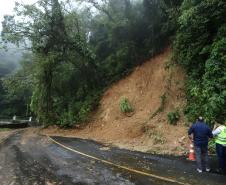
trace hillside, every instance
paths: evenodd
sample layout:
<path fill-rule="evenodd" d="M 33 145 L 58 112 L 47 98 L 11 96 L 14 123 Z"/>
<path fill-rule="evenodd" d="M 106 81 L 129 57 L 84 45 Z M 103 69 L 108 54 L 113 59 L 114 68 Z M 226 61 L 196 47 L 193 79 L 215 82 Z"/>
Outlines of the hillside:
<path fill-rule="evenodd" d="M 28 60 L 32 62 L 22 62 L 21 68 L 4 81 L 4 85 L 1 89 L 1 116 L 8 116 L 29 114 L 38 119 L 43 126 L 57 126 L 61 128 L 77 128 L 72 130 L 59 130 L 55 127 L 46 132 L 78 137 L 88 138 L 135 150 L 182 154 L 185 148 L 179 143 L 187 138 L 185 123 L 192 122 L 201 114 L 212 129 L 215 122 L 224 123 L 226 116 L 226 52 L 225 48 L 226 42 L 226 0 L 181 1 L 149 0 L 135 1 L 107 0 L 102 2 L 85 0 L 78 4 L 67 1 L 51 0 L 39 0 L 40 3 L 29 5 L 16 3 L 13 14 L 4 17 L 1 37 L 4 42 L 15 44 L 21 47 L 30 39 L 29 47 L 33 54 Z M 133 107 L 135 111 L 128 116 L 121 113 L 119 104 L 125 96 Z M 180 122 L 175 126 L 168 123 L 176 120 L 180 114 Z M 169 45 L 174 49 L 167 49 L 160 55 L 156 56 Z M 132 72 L 127 77 L 121 79 L 128 71 Z M 5 76 L 5 65 L 0 72 Z M 186 75 L 186 86 L 182 83 Z M 186 122 L 182 114 L 186 114 Z M 175 62 L 170 61 L 171 55 Z M 9 105 L 5 107 L 5 101 Z M 145 62 L 146 58 L 151 60 Z M 117 83 L 111 84 L 119 79 Z"/>
<path fill-rule="evenodd" d="M 184 74 L 181 68 L 170 61 L 171 51 L 170 49 L 166 49 L 163 53 L 151 59 L 140 66 L 136 67 L 132 73 L 123 79 L 112 85 L 104 94 L 101 100 L 100 105 L 97 111 L 93 113 L 90 123 L 88 123 L 86 127 L 69 130 L 61 130 L 56 127 L 52 127 L 43 131 L 51 135 L 60 135 L 86 138 L 128 149 L 149 152 L 153 152 L 179 155 L 185 153 L 187 144 L 186 135 L 187 127 L 184 126 L 184 120 L 181 111 L 185 103 L 184 90 Z M 127 97 L 134 109 L 134 114 L 126 115 L 120 112 L 119 103 L 122 97 Z M 179 109 L 181 118 L 176 126 L 168 124 L 167 115 L 168 113 L 177 109 Z M 166 96 L 165 101 L 161 101 L 163 96 Z M 163 111 L 157 111 L 161 106 Z"/>

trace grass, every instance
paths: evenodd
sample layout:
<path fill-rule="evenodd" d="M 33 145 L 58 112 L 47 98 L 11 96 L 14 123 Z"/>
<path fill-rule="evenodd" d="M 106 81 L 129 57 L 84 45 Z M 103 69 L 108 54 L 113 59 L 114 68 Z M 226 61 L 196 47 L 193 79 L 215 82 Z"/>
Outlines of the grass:
<path fill-rule="evenodd" d="M 154 144 L 163 144 L 167 141 L 166 140 L 162 134 L 158 133 L 151 135 L 151 137 L 154 141 Z"/>
<path fill-rule="evenodd" d="M 153 138 L 154 144 L 162 144 L 166 143 L 166 138 L 162 135 L 163 134 L 157 131 L 153 130 L 151 131 L 149 131 L 149 136 L 152 140 Z"/>
<path fill-rule="evenodd" d="M 121 112 L 126 113 L 130 113 L 134 111 L 128 99 L 124 97 L 124 99 L 123 97 L 120 101 L 120 108 Z"/>
<path fill-rule="evenodd" d="M 0 128 L 0 132 L 6 131 L 10 131 L 10 129 L 8 128 Z"/>

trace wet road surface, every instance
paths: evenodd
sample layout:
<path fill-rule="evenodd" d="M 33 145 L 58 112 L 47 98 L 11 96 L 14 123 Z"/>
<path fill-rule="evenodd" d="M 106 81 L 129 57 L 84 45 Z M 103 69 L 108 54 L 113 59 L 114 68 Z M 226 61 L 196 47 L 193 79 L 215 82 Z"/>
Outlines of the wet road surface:
<path fill-rule="evenodd" d="M 70 151 L 55 143 L 46 137 L 35 134 L 30 136 L 24 136 L 24 132 L 19 132 L 8 138 L 5 142 L 0 144 L 0 185 L 48 185 L 55 184 L 69 185 L 73 184 L 78 185 L 158 185 L 184 184 L 199 185 L 223 185 L 226 181 L 226 177 L 213 173 L 208 173 L 198 174 L 195 170 L 195 164 L 190 162 L 183 158 L 170 157 L 164 156 L 158 156 L 114 148 L 109 148 L 92 141 L 73 138 L 51 137 L 56 141 L 73 150 L 84 153 L 102 160 L 110 161 L 114 164 L 123 166 L 159 177 L 168 178 L 176 180 L 177 182 L 171 182 L 157 178 L 139 174 L 108 164 L 102 162 L 80 154 Z"/>

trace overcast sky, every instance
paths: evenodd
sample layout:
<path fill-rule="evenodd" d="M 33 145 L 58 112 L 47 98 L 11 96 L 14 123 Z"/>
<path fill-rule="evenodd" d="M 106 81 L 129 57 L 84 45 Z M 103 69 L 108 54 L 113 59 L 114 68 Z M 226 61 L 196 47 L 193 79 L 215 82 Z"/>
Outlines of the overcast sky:
<path fill-rule="evenodd" d="M 15 6 L 15 2 L 17 1 L 18 2 L 22 2 L 26 4 L 30 4 L 35 2 L 38 0 L 0 0 L 0 22 L 4 21 L 3 20 L 4 15 L 7 14 L 12 14 L 14 6 Z M 2 28 L 2 24 L 0 24 L 0 32 Z"/>

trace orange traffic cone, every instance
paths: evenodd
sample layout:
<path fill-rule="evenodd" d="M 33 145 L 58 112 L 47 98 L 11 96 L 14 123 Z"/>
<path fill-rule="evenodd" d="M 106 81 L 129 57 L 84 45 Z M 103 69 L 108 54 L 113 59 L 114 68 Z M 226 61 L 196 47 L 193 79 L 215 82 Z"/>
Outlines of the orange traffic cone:
<path fill-rule="evenodd" d="M 193 161 L 197 160 L 196 159 L 195 156 L 194 147 L 193 143 L 191 143 L 190 146 L 188 158 L 188 160 Z"/>

